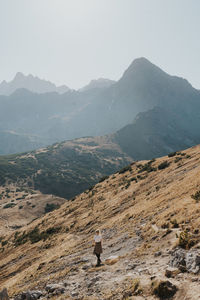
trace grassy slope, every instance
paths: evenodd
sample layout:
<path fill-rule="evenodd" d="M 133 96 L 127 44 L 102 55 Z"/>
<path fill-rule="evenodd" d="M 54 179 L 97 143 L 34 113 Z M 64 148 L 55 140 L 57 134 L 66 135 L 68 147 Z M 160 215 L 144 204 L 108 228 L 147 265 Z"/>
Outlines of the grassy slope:
<path fill-rule="evenodd" d="M 191 196 L 199 190 L 200 154 L 200 145 L 172 157 L 164 157 L 145 165 L 146 161 L 136 162 L 124 173 L 111 175 L 108 179 L 76 197 L 74 201 L 69 201 L 57 210 L 32 223 L 15 234 L 3 237 L 3 241 L 9 241 L 1 250 L 0 257 L 0 285 L 7 287 L 11 295 L 30 288 L 38 287 L 43 289 L 47 283 L 53 283 L 67 281 L 70 290 L 74 281 L 80 284 L 78 292 L 87 299 L 98 299 L 97 294 L 101 294 L 101 299 L 121 299 L 125 292 L 131 290 L 132 280 L 138 278 L 141 283 L 144 295 L 148 296 L 149 300 L 155 298 L 151 294 L 150 288 L 151 284 L 150 276 L 157 276 L 162 279 L 169 257 L 154 258 L 153 254 L 160 249 L 165 253 L 166 249 L 172 249 L 178 242 L 177 237 L 181 231 L 187 227 L 192 235 L 195 229 L 199 229 L 200 221 L 199 204 Z M 105 261 L 105 265 L 98 270 L 87 264 L 94 260 L 92 256 L 92 247 L 91 243 L 94 231 L 98 227 L 102 230 L 104 238 L 104 259 L 114 254 L 116 258 Z M 184 284 L 182 279 L 170 279 L 180 288 L 176 299 L 181 299 L 186 296 L 190 299 L 195 299 L 199 288 L 198 283 L 191 283 L 191 278 L 186 273 Z M 126 270 L 129 263 L 138 265 L 144 269 L 144 265 L 148 267 L 148 272 L 142 271 L 132 272 Z M 95 285 L 87 288 L 85 284 L 97 277 L 100 281 L 100 292 Z M 166 168 L 158 170 L 158 166 L 166 160 L 170 163 Z M 179 228 L 173 228 L 173 222 L 176 218 Z M 197 244 L 200 236 L 198 234 L 193 237 Z M 42 239 L 35 243 L 30 243 L 37 237 Z M 169 232 L 164 227 L 169 227 L 173 231 Z M 66 298 L 71 299 L 67 291 Z M 17 245 L 21 241 L 25 242 L 21 245 Z M 46 234 L 48 227 L 50 234 Z M 54 299 L 63 299 L 57 296 Z M 27 232 L 23 235 L 24 229 Z"/>

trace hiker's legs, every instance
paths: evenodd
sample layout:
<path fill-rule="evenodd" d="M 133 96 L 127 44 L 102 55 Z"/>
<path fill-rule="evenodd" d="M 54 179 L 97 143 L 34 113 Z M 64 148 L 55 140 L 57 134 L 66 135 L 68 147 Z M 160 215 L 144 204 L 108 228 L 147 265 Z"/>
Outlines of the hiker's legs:
<path fill-rule="evenodd" d="M 100 254 L 96 254 L 97 258 L 97 265 L 100 265 L 101 261 L 100 256 Z"/>

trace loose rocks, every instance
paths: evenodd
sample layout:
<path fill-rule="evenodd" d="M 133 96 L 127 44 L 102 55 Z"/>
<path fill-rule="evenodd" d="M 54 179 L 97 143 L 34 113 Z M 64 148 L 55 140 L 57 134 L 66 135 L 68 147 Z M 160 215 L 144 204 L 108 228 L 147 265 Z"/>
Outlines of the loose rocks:
<path fill-rule="evenodd" d="M 19 295 L 14 298 L 14 300 L 33 300 L 38 299 L 44 294 L 41 291 L 37 290 L 32 290 L 34 291 L 29 291 L 23 292 Z"/>

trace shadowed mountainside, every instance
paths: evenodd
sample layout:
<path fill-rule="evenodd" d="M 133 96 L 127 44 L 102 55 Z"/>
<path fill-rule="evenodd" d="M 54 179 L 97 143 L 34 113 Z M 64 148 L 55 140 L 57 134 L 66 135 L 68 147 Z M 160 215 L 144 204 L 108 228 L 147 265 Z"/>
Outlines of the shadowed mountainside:
<path fill-rule="evenodd" d="M 87 89 L 83 91 L 69 91 L 61 95 L 57 93 L 35 94 L 22 89 L 17 91 L 9 97 L 3 96 L 0 97 L 0 131 L 13 131 L 19 135 L 26 135 L 37 136 L 38 140 L 44 141 L 47 145 L 49 140 L 56 142 L 87 136 L 95 136 L 113 133 L 133 122 L 138 113 L 149 111 L 156 107 L 160 107 L 166 111 L 171 112 L 176 116 L 176 120 L 178 127 L 192 134 L 199 142 L 200 106 L 200 91 L 195 89 L 184 79 L 174 76 L 169 75 L 156 66 L 151 63 L 145 58 L 140 58 L 135 60 L 125 72 L 120 80 L 107 87 Z M 167 133 L 168 128 L 167 123 L 164 130 Z M 35 146 L 30 143 L 29 149 Z M 186 145 L 191 147 L 194 143 Z M 8 153 L 5 148 L 3 153 Z M 22 151 L 19 146 L 18 152 Z M 140 118 L 146 115 L 140 115 Z M 42 142 L 40 146 L 44 146 Z"/>

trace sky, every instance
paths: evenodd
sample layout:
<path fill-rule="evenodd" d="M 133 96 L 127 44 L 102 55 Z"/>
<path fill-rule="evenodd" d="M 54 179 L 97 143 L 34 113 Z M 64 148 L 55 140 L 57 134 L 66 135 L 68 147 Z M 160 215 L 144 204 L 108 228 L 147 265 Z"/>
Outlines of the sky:
<path fill-rule="evenodd" d="M 200 27 L 200 0 L 194 0 L 0 0 L 0 81 L 5 80 L 10 81 L 19 70 L 26 75 L 30 74 L 52 81 L 58 85 L 65 84 L 71 88 L 77 89 L 87 84 L 90 80 L 103 77 L 118 80 L 133 60 L 139 57 L 145 57 L 168 73 L 186 78 L 195 87 L 200 89 L 200 41 L 199 37 Z"/>

